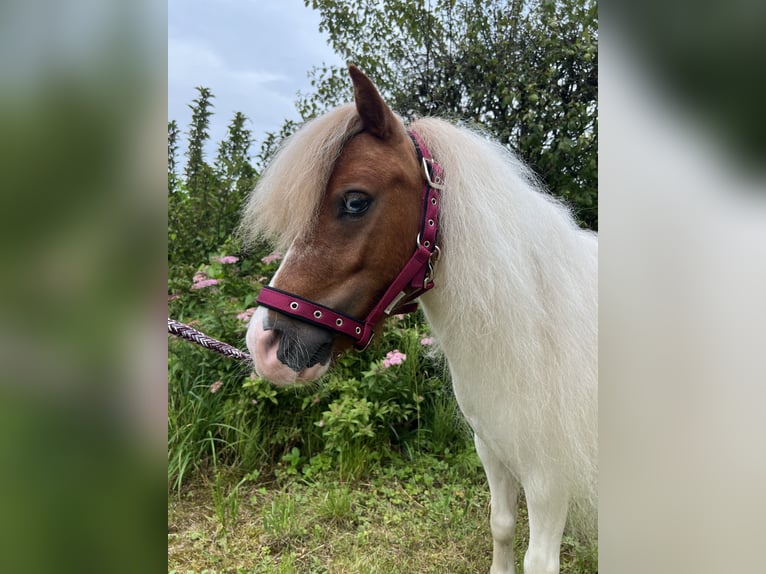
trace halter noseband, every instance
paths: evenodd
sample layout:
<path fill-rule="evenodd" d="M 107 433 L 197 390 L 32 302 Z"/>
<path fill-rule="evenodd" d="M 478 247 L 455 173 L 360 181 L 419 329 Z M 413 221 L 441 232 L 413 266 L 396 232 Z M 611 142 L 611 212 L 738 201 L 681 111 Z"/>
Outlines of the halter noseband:
<path fill-rule="evenodd" d="M 291 293 L 268 286 L 263 287 L 256 300 L 258 304 L 286 315 L 347 336 L 354 340 L 355 347 L 361 351 L 368 346 L 374 335 L 373 327 L 386 315 L 408 313 L 417 310 L 416 299 L 434 286 L 434 272 L 441 250 L 436 246 L 443 181 L 443 172 L 441 167 L 433 158 L 421 138 L 414 131 L 408 131 L 425 174 L 422 196 L 421 222 L 414 253 L 364 320 L 358 320 L 342 313 Z"/>

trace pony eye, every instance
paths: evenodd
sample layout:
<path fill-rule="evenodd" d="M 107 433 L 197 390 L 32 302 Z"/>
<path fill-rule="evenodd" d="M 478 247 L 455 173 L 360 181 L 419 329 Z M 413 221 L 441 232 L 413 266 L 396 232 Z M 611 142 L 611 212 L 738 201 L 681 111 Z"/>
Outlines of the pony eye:
<path fill-rule="evenodd" d="M 350 192 L 345 195 L 343 199 L 342 213 L 346 215 L 357 216 L 364 214 L 370 206 L 371 200 L 367 195 L 359 192 Z"/>

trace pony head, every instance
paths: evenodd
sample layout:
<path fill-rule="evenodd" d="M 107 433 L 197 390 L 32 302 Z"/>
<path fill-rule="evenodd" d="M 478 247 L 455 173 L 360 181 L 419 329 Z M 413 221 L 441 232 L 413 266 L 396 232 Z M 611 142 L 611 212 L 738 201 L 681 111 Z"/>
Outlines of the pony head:
<path fill-rule="evenodd" d="M 287 251 L 269 286 L 324 306 L 351 318 L 364 319 L 413 253 L 420 224 L 421 194 L 424 178 L 415 148 L 401 120 L 387 106 L 370 80 L 353 65 L 349 67 L 356 102 L 336 109 L 306 125 L 287 140 L 255 188 L 244 211 L 243 230 L 251 238 L 267 235 Z M 252 316 L 246 339 L 258 374 L 276 384 L 315 380 L 326 372 L 332 360 L 354 342 L 348 337 L 261 306 Z"/>

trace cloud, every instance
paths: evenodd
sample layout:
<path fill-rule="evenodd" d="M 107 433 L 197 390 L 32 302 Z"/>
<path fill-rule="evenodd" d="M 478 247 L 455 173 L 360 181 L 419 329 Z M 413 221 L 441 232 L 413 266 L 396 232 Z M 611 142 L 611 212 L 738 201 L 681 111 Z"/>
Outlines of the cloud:
<path fill-rule="evenodd" d="M 219 86 L 236 91 L 242 92 L 255 89 L 263 89 L 278 81 L 286 82 L 290 79 L 283 74 L 279 74 L 266 70 L 236 68 L 221 55 L 209 47 L 189 40 L 170 38 L 168 42 L 168 81 L 170 86 L 177 87 L 181 89 L 202 85 L 209 87 L 215 91 L 215 87 Z"/>
<path fill-rule="evenodd" d="M 225 137 L 226 129 L 235 112 L 242 111 L 250 120 L 250 128 L 255 139 L 261 139 L 267 131 L 278 130 L 285 118 L 296 118 L 297 114 L 294 107 L 295 92 L 294 83 L 287 75 L 256 67 L 238 68 L 222 54 L 202 42 L 189 39 L 168 38 L 168 115 L 186 130 L 192 114 L 188 106 L 196 96 L 195 86 L 209 87 L 215 96 L 213 101 L 215 114 L 211 119 L 211 140 L 216 143 Z"/>
<path fill-rule="evenodd" d="M 262 140 L 266 132 L 279 130 L 285 119 L 300 120 L 294 104 L 298 92 L 311 92 L 307 72 L 314 66 L 325 62 L 335 64 L 340 63 L 318 30 L 319 15 L 295 0 L 275 2 L 242 2 L 198 0 L 169 0 L 168 9 L 168 117 L 178 122 L 183 131 L 187 129 L 191 116 L 188 106 L 196 96 L 195 86 L 209 87 L 215 96 L 213 101 L 215 114 L 211 119 L 211 140 L 216 143 L 225 136 L 227 126 L 236 111 L 242 111 L 250 120 L 249 126 L 256 141 Z"/>

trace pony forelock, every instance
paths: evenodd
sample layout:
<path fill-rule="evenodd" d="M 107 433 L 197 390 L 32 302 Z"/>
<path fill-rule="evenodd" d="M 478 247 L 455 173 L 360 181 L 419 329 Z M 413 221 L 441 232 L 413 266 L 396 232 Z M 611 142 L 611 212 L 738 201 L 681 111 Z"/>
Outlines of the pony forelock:
<path fill-rule="evenodd" d="M 239 233 L 245 245 L 251 245 L 263 239 L 273 242 L 275 246 L 284 250 L 296 239 L 310 234 L 316 220 L 326 186 L 340 152 L 347 141 L 362 130 L 362 125 L 354 104 L 346 104 L 308 122 L 292 135 L 286 139 L 251 193 L 244 207 Z"/>

